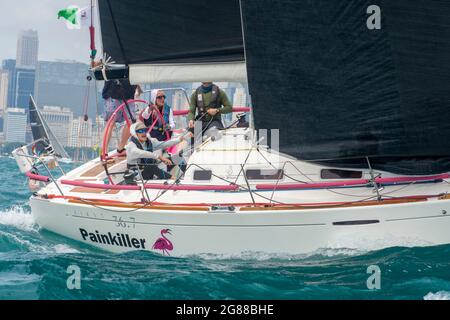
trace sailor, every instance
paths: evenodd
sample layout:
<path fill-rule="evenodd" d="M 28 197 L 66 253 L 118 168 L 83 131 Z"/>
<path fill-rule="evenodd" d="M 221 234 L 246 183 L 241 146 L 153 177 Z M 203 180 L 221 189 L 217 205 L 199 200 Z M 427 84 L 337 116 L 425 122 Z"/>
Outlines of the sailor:
<path fill-rule="evenodd" d="M 58 164 L 56 160 L 56 153 L 53 147 L 47 139 L 41 139 L 43 140 L 37 142 L 32 146 L 31 150 L 34 156 L 39 158 L 39 162 L 40 161 L 46 164 L 49 169 L 55 169 Z M 39 153 L 38 150 L 42 150 Z"/>
<path fill-rule="evenodd" d="M 202 82 L 202 84 L 192 95 L 190 101 L 190 108 L 188 116 L 189 124 L 189 128 L 194 128 L 194 120 L 201 121 L 202 123 L 202 131 L 204 132 L 208 129 L 214 127 L 218 129 L 223 129 L 224 127 L 221 120 L 221 115 L 232 112 L 232 106 L 225 92 L 216 85 L 211 82 Z"/>
<path fill-rule="evenodd" d="M 125 176 L 125 179 L 129 182 L 133 177 L 137 177 L 139 180 L 139 174 L 136 170 L 140 169 L 144 180 L 159 179 L 175 179 L 172 175 L 166 171 L 159 168 L 158 165 L 158 160 L 168 166 L 172 166 L 173 164 L 171 160 L 154 151 L 168 148 L 181 142 L 191 137 L 193 135 L 189 132 L 183 136 L 163 142 L 151 137 L 147 133 L 148 129 L 144 123 L 138 121 L 130 127 L 131 138 L 129 142 L 126 146 L 127 150 L 127 167 L 129 171 Z"/>
<path fill-rule="evenodd" d="M 164 91 L 157 89 L 151 90 L 150 105 L 145 108 L 140 115 L 140 120 L 149 128 L 156 120 L 156 122 L 150 133 L 151 137 L 155 138 L 160 141 L 164 141 L 171 138 L 175 127 L 175 123 L 172 108 L 166 102 L 166 97 Z M 159 111 L 159 115 L 157 114 Z"/>
<path fill-rule="evenodd" d="M 127 100 L 134 99 L 142 93 L 142 89 L 137 85 L 131 85 L 128 79 L 123 79 L 119 80 L 110 80 L 106 81 L 102 92 L 102 96 L 105 101 L 105 107 L 104 118 L 106 122 L 108 121 L 116 109 Z M 121 153 L 125 151 L 125 145 L 130 136 L 130 133 L 128 127 L 124 126 L 119 144 L 116 152 Z M 128 106 L 129 110 L 125 110 L 125 111 L 133 122 L 135 115 L 135 103 L 129 103 Z M 115 118 L 115 123 L 122 123 L 125 121 L 123 112 L 119 112 Z M 106 148 L 109 144 L 113 130 L 109 130 L 108 135 L 106 138 Z M 129 111 L 132 114 L 128 114 Z"/>

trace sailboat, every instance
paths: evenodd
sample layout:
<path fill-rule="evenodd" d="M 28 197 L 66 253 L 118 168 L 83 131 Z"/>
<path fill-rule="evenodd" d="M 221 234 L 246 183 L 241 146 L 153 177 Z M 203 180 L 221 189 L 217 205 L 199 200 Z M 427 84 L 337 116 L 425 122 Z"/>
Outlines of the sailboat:
<path fill-rule="evenodd" d="M 450 243 L 450 134 L 450 91 L 448 87 L 450 80 L 450 4 L 439 1 L 407 1 L 383 2 L 379 11 L 360 0 L 340 1 L 207 0 L 172 1 L 98 0 L 104 51 L 119 65 L 100 64 L 94 71 L 97 79 L 129 78 L 132 83 L 219 81 L 240 81 L 247 84 L 252 98 L 252 109 L 235 108 L 234 112 L 246 112 L 252 116 L 247 126 L 233 126 L 205 134 L 186 159 L 187 171 L 176 180 L 141 180 L 128 185 L 122 173 L 126 170 L 126 157 L 108 151 L 104 144 L 102 159 L 93 159 L 56 180 L 41 173 L 26 174 L 30 178 L 46 184 L 29 198 L 33 215 L 40 227 L 80 242 L 113 252 L 144 250 L 165 255 L 186 256 L 197 254 L 238 254 L 245 252 L 301 254 L 331 247 L 373 249 L 394 246 L 426 246 Z M 377 12 L 382 15 L 381 23 L 371 23 Z M 127 113 L 125 103 L 115 111 Z M 185 116 L 188 111 L 178 111 L 177 117 Z"/>
<path fill-rule="evenodd" d="M 30 96 L 29 103 L 30 126 L 32 131 L 33 141 L 37 141 L 33 146 L 33 151 L 38 154 L 44 152 L 48 154 L 53 155 L 61 162 L 66 163 L 71 163 L 71 159 L 69 155 L 53 133 L 38 108 L 32 96 Z"/>

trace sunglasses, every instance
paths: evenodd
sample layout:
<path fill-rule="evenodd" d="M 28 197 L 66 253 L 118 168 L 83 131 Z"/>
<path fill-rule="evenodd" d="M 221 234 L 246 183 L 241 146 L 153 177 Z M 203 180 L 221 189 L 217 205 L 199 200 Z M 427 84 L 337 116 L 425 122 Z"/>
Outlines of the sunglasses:
<path fill-rule="evenodd" d="M 136 133 L 143 134 L 141 133 L 146 133 L 147 131 L 147 129 L 145 128 L 141 129 L 136 130 Z"/>
<path fill-rule="evenodd" d="M 164 95 L 160 96 L 157 96 L 156 99 L 164 99 L 167 97 Z"/>

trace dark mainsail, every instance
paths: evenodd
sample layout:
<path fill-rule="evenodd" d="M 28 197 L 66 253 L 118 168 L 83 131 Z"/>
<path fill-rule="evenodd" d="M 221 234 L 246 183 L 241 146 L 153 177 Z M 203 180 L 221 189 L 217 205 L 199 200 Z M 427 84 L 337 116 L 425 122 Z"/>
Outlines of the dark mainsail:
<path fill-rule="evenodd" d="M 70 158 L 66 151 L 61 145 L 53 134 L 42 116 L 37 108 L 36 104 L 32 96 L 30 96 L 29 103 L 29 107 L 30 125 L 32 133 L 33 139 L 37 143 L 34 143 L 34 150 L 35 154 L 40 155 L 45 154 L 47 155 L 52 154 L 59 158 L 61 158 L 69 160 Z"/>
<path fill-rule="evenodd" d="M 168 63 L 178 63 L 183 62 L 190 63 L 244 61 L 244 55 L 239 0 L 170 0 L 98 0 L 102 32 L 103 50 L 119 64 Z"/>
<path fill-rule="evenodd" d="M 367 166 L 365 156 L 369 157 L 372 167 L 397 173 L 412 174 L 426 174 L 450 171 L 450 1 L 436 0 L 388 0 L 384 1 L 348 0 L 241 0 L 248 80 L 254 111 L 256 128 L 280 129 L 280 147 L 282 151 L 301 159 L 313 160 L 343 167 Z M 381 29 L 370 29 L 366 22 L 374 12 L 366 10 L 372 5 L 380 7 Z"/>
<path fill-rule="evenodd" d="M 32 133 L 33 141 L 39 141 L 35 143 L 35 150 L 34 150 L 36 154 L 41 154 L 45 152 L 54 152 L 49 139 L 46 126 L 45 128 L 42 117 L 38 111 L 34 100 L 30 95 L 29 102 L 29 109 L 30 125 Z"/>

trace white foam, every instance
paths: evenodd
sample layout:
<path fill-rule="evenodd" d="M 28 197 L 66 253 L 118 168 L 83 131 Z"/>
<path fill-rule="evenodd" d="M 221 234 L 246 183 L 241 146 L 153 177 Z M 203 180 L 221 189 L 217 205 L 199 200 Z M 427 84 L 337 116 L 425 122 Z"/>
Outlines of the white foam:
<path fill-rule="evenodd" d="M 7 232 L 0 231 L 0 236 L 2 236 L 6 238 L 8 238 L 13 242 L 21 246 L 26 248 L 30 251 L 35 252 L 47 252 L 48 250 L 49 249 L 41 245 L 32 243 L 32 242 L 24 238 L 18 236 L 14 234 Z"/>
<path fill-rule="evenodd" d="M 7 210 L 0 212 L 0 224 L 5 225 L 13 226 L 19 229 L 26 231 L 37 231 L 38 228 L 30 212 L 26 211 L 23 207 L 15 206 Z"/>
<path fill-rule="evenodd" d="M 227 254 L 219 254 L 205 253 L 203 254 L 187 255 L 183 257 L 188 257 L 199 258 L 203 260 L 252 260 L 257 261 L 280 260 L 294 261 L 307 259 L 311 257 L 320 256 L 318 257 L 352 256 L 361 255 L 367 253 L 366 249 L 365 251 L 361 250 L 352 248 L 338 248 L 324 248 L 313 251 L 309 253 L 299 254 L 277 253 L 273 253 L 249 251 L 239 253 Z"/>
<path fill-rule="evenodd" d="M 333 257 L 340 256 L 346 256 L 350 257 L 367 254 L 370 250 L 369 249 L 365 249 L 350 247 L 339 246 L 335 247 L 332 247 L 322 248 L 312 252 L 305 255 L 306 258 L 313 256 Z"/>
<path fill-rule="evenodd" d="M 363 255 L 375 251 L 395 246 L 402 247 L 419 247 L 432 245 L 434 244 L 418 238 L 401 236 L 390 234 L 384 234 L 379 238 L 374 237 L 368 238 L 365 233 L 357 234 L 354 233 L 350 235 L 342 235 L 335 239 L 329 241 L 325 247 L 313 251 L 300 254 L 292 254 L 280 252 L 278 253 L 254 252 L 247 252 L 224 254 L 203 254 L 187 255 L 186 257 L 195 257 L 206 260 L 235 260 L 233 259 L 262 261 L 269 260 L 302 260 L 314 257 L 318 257 L 331 258 L 341 256 L 353 257 Z"/>
<path fill-rule="evenodd" d="M 444 291 L 439 291 L 435 293 L 430 292 L 422 299 L 426 300 L 450 300 L 450 292 Z"/>
<path fill-rule="evenodd" d="M 79 253 L 81 252 L 71 247 L 64 244 L 57 244 L 59 245 L 55 245 L 53 248 L 56 253 L 63 254 L 70 254 Z"/>
<path fill-rule="evenodd" d="M 7 238 L 9 238 L 12 242 L 17 244 L 31 252 L 50 255 L 69 254 L 81 253 L 77 250 L 76 249 L 64 244 L 60 244 L 52 246 L 44 242 L 40 241 L 34 243 L 28 239 L 24 237 L 19 236 L 9 232 L 0 231 L 0 236 Z"/>
<path fill-rule="evenodd" d="M 30 283 L 35 282 L 35 283 L 40 281 L 42 277 L 36 274 L 27 274 L 14 272 L 8 271 L 10 272 L 0 272 L 0 284 L 2 287 L 5 286 L 14 286 L 26 284 Z"/>
<path fill-rule="evenodd" d="M 395 235 L 390 233 L 378 238 L 374 237 L 368 238 L 367 234 L 355 234 L 357 233 L 346 236 L 342 236 L 329 242 L 327 246 L 328 249 L 335 249 L 354 250 L 357 252 L 366 253 L 370 251 L 380 250 L 386 248 L 395 246 L 402 247 L 428 246 L 434 244 L 415 237 L 408 237 Z"/>

